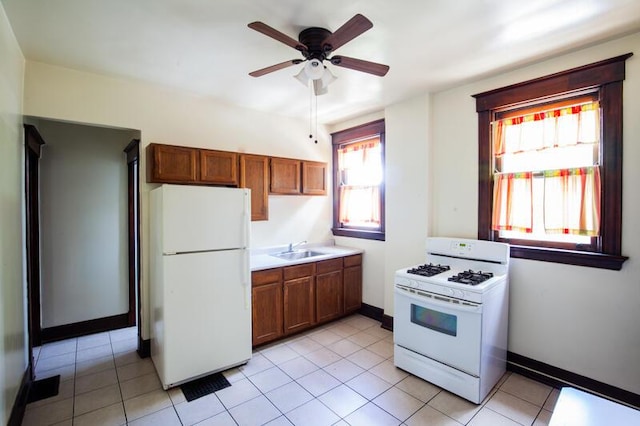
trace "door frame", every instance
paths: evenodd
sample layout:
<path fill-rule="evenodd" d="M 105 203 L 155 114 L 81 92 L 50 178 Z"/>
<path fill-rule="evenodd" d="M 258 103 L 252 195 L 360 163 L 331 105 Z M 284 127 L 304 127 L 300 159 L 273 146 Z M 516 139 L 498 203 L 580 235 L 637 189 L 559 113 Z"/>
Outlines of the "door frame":
<path fill-rule="evenodd" d="M 25 138 L 25 195 L 26 235 L 26 275 L 27 283 L 29 346 L 29 362 L 33 367 L 33 347 L 42 345 L 40 303 L 40 236 L 39 205 L 39 161 L 41 154 L 41 147 L 46 143 L 34 125 L 24 124 Z"/>
<path fill-rule="evenodd" d="M 32 358 L 33 348 L 48 342 L 131 326 L 138 324 L 138 335 L 140 331 L 140 326 L 139 279 L 140 264 L 139 257 L 139 177 L 138 173 L 139 139 L 133 139 L 124 150 L 127 158 L 128 180 L 128 227 L 129 263 L 128 286 L 129 300 L 127 313 L 43 329 L 41 319 L 40 232 L 39 162 L 42 146 L 46 143 L 34 125 L 24 124 L 25 134 L 25 195 L 27 290 L 29 345 L 29 359 L 33 366 Z"/>
<path fill-rule="evenodd" d="M 148 343 L 143 340 L 141 330 L 141 303 L 140 296 L 141 292 L 140 283 L 140 208 L 139 175 L 139 161 L 140 153 L 139 151 L 140 139 L 132 139 L 130 143 L 125 147 L 124 151 L 127 156 L 128 184 L 128 227 L 129 291 L 129 320 L 130 324 L 137 324 L 138 346 L 138 352 L 141 357 L 146 357 L 150 355 L 150 349 Z"/>

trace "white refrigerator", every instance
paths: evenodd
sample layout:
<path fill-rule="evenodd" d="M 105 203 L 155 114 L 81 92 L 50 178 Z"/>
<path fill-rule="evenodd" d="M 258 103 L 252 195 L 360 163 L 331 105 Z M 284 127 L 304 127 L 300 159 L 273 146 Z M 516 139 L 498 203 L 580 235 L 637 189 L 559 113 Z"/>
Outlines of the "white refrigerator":
<path fill-rule="evenodd" d="M 251 330 L 251 293 L 249 255 L 250 221 L 250 191 L 245 189 L 172 185 L 163 185 L 150 192 L 150 287 L 151 355 L 164 389 L 248 362 L 252 353 Z"/>

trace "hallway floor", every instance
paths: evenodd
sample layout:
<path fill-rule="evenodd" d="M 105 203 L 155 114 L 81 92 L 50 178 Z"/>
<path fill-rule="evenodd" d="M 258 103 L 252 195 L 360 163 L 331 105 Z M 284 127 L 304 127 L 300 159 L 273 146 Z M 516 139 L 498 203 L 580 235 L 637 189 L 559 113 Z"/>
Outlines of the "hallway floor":
<path fill-rule="evenodd" d="M 353 425 L 441 425 L 446 426 L 547 425 L 559 394 L 558 390 L 508 371 L 500 382 L 481 405 L 475 405 L 393 366 L 393 334 L 379 327 L 381 323 L 360 315 L 354 315 L 274 344 L 258 348 L 249 364 L 224 372 L 232 386 L 188 403 L 179 388 L 163 391 L 150 358 L 140 359 L 136 352 L 137 328 L 124 329 L 47 344 L 34 350 L 37 380 L 61 374 L 60 391 L 57 396 L 29 404 L 23 420 L 23 425 L 198 425 Z"/>

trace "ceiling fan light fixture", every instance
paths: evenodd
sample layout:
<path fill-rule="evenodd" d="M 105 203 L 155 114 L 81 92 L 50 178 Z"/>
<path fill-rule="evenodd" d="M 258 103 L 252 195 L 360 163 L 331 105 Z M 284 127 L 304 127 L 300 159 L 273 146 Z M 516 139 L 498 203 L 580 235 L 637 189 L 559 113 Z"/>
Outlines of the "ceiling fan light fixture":
<path fill-rule="evenodd" d="M 328 88 L 323 83 L 321 79 L 317 79 L 319 80 L 313 80 L 313 87 L 315 96 L 318 96 L 323 95 L 328 93 Z"/>
<path fill-rule="evenodd" d="M 326 67 L 324 67 L 324 72 L 321 78 L 322 83 L 324 87 L 327 87 L 337 79 L 337 77 L 332 74 L 330 70 Z"/>
<path fill-rule="evenodd" d="M 324 71 L 323 75 L 321 79 L 313 80 L 314 93 L 316 96 L 323 95 L 328 93 L 328 86 L 337 79 L 330 71 L 328 68 L 324 67 Z"/>
<path fill-rule="evenodd" d="M 310 59 L 304 67 L 304 70 L 309 79 L 313 80 L 317 80 L 322 78 L 324 73 L 325 68 L 322 63 L 319 59 Z"/>
<path fill-rule="evenodd" d="M 309 78 L 308 77 L 305 72 L 305 68 L 304 67 L 293 77 L 295 78 L 302 84 L 306 87 L 308 87 Z"/>

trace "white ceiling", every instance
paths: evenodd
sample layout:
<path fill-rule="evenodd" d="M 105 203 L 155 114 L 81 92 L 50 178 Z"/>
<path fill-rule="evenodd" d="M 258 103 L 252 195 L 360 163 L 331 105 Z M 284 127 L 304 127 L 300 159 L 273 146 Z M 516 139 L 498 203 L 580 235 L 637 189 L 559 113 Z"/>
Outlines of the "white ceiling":
<path fill-rule="evenodd" d="M 381 77 L 328 65 L 338 80 L 329 87 L 329 94 L 317 98 L 320 123 L 331 123 L 376 110 L 419 93 L 438 90 L 504 71 L 601 41 L 640 30 L 640 0 L 632 0 L 322 0 L 318 2 L 295 0 L 1 0 L 26 59 L 85 71 L 158 83 L 234 105 L 296 117 L 309 117 L 309 92 L 293 77 L 303 65 L 298 65 L 257 78 L 248 76 L 249 72 L 291 59 L 302 58 L 300 52 L 246 27 L 249 22 L 261 21 L 296 39 L 302 29 L 316 25 L 334 31 L 358 12 L 373 21 L 374 27 L 337 50 L 338 54 L 390 65 L 389 74 Z"/>

